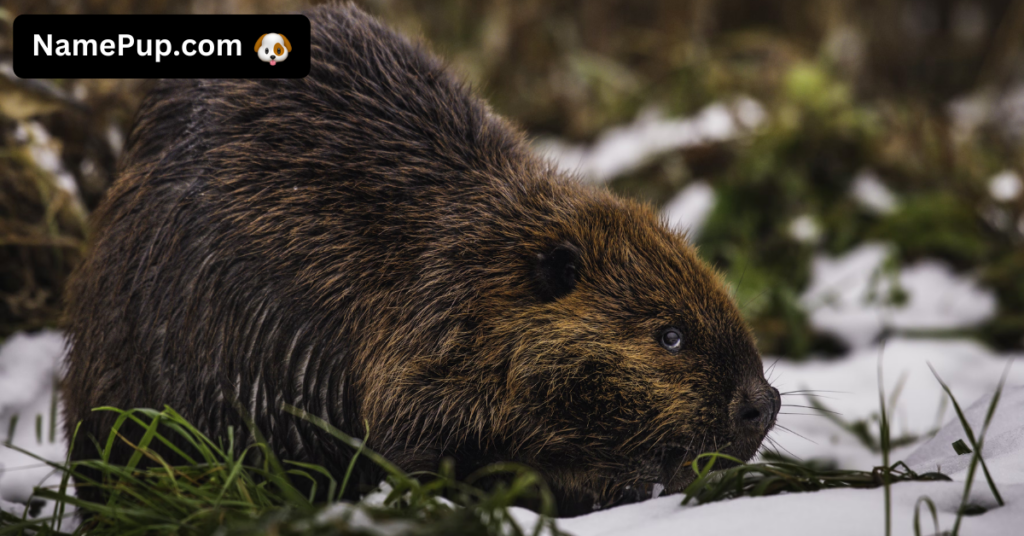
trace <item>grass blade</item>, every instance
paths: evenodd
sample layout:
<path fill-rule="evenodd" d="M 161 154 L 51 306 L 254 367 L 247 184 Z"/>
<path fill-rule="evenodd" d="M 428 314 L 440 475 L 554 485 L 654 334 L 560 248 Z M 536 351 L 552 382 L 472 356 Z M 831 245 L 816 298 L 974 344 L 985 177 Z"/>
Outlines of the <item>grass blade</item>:
<path fill-rule="evenodd" d="M 981 433 L 976 441 L 973 431 L 960 406 L 947 384 L 941 379 L 932 365 L 928 363 L 929 368 L 940 385 L 947 394 L 952 403 L 957 416 L 974 451 L 971 458 L 959 509 L 951 534 L 957 536 L 962 518 L 965 513 L 976 467 L 980 463 L 987 482 L 999 505 L 1003 506 L 1004 502 L 988 470 L 981 451 L 983 444 L 984 438 L 1005 384 L 1012 361 L 1010 359 L 1005 367 L 995 392 L 989 405 Z"/>
<path fill-rule="evenodd" d="M 883 357 L 887 339 L 883 339 L 880 347 L 878 359 L 877 372 L 880 412 L 880 442 L 883 461 L 882 474 L 884 490 L 885 512 L 885 536 L 891 535 L 891 524 L 892 514 L 891 510 L 890 465 L 889 459 L 890 449 L 890 434 L 885 397 L 885 393 L 883 369 Z"/>
<path fill-rule="evenodd" d="M 937 510 L 933 501 L 928 496 L 922 496 L 916 501 L 914 511 L 914 530 L 915 536 L 921 536 L 920 519 L 920 507 L 922 504 L 926 504 L 930 511 L 933 520 L 934 534 L 941 534 L 937 517 Z"/>

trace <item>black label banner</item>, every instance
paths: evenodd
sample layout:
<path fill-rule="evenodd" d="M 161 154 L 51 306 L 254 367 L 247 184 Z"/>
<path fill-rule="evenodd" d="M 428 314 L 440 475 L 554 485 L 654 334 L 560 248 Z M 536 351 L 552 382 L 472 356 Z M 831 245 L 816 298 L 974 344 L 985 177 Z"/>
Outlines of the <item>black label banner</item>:
<path fill-rule="evenodd" d="M 15 74 L 22 78 L 302 78 L 308 74 L 310 67 L 310 21 L 303 15 L 20 15 L 13 23 L 13 66 Z"/>

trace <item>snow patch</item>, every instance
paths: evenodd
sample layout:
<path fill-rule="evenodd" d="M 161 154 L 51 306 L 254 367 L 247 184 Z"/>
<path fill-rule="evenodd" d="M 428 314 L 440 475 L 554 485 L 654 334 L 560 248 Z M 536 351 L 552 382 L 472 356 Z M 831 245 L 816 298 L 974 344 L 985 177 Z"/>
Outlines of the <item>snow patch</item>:
<path fill-rule="evenodd" d="M 879 409 L 877 380 L 878 360 L 882 356 L 887 404 L 900 386 L 900 394 L 888 411 L 893 438 L 912 435 L 924 439 L 954 416 L 945 394 L 929 369 L 929 362 L 963 405 L 994 391 L 1007 360 L 1022 355 L 999 355 L 975 341 L 895 338 L 884 344 L 861 348 L 838 361 L 814 361 L 795 363 L 766 357 L 766 364 L 775 363 L 768 377 L 781 393 L 809 389 L 818 393 L 816 399 L 830 410 L 838 412 L 845 421 L 870 421 L 877 416 Z M 782 448 L 782 453 L 805 459 L 828 459 L 845 469 L 868 469 L 881 463 L 881 454 L 868 449 L 855 436 L 812 410 L 787 405 L 812 405 L 806 396 L 795 394 L 784 396 L 779 423 L 793 433 L 778 429 L 770 435 Z M 1008 385 L 1024 385 L 1024 365 L 1011 369 Z M 893 460 L 905 457 L 915 449 L 914 444 L 895 449 Z M 1008 400 L 1000 403 L 1012 413 L 1013 403 Z M 877 423 L 871 425 L 877 437 Z"/>
<path fill-rule="evenodd" d="M 56 185 L 77 200 L 79 196 L 78 186 L 73 175 L 64 167 L 61 157 L 62 147 L 59 141 L 53 139 L 43 125 L 35 120 L 18 124 L 14 139 L 28 143 L 26 148 L 30 157 L 40 169 L 54 177 Z"/>
<path fill-rule="evenodd" d="M 854 177 L 851 189 L 851 194 L 856 201 L 869 210 L 877 214 L 884 215 L 893 213 L 897 208 L 898 203 L 895 196 L 873 170 L 866 169 L 861 171 Z"/>
<path fill-rule="evenodd" d="M 693 242 L 699 236 L 702 229 L 715 204 L 715 191 L 706 181 L 697 181 L 688 185 L 674 196 L 665 206 L 662 211 L 670 228 L 685 233 L 689 241 Z"/>
<path fill-rule="evenodd" d="M 689 118 L 666 118 L 661 110 L 653 108 L 642 111 L 633 123 L 606 130 L 592 146 L 569 144 L 556 139 L 541 140 L 536 145 L 537 153 L 553 161 L 565 173 L 577 173 L 590 181 L 602 183 L 639 167 L 659 154 L 701 145 L 730 141 L 761 125 L 765 121 L 766 113 L 758 102 L 748 97 L 740 97 L 729 104 L 713 103 Z"/>
<path fill-rule="evenodd" d="M 804 214 L 793 219 L 788 226 L 788 232 L 791 238 L 799 242 L 811 244 L 817 242 L 822 233 L 822 229 L 814 217 L 808 214 Z"/>
<path fill-rule="evenodd" d="M 997 301 L 992 292 L 979 286 L 972 278 L 956 274 L 944 262 L 926 259 L 892 273 L 886 273 L 885 264 L 891 253 L 887 245 L 868 242 L 839 257 L 833 258 L 819 254 L 812 261 L 811 281 L 800 301 L 810 313 L 810 323 L 816 329 L 836 335 L 853 347 L 862 347 L 871 343 L 887 328 L 901 330 L 948 330 L 975 326 L 989 319 L 995 313 Z M 901 304 L 890 299 L 898 289 L 906 294 L 906 301 Z"/>
<path fill-rule="evenodd" d="M 1024 182 L 1016 171 L 1010 170 L 1003 170 L 995 175 L 989 180 L 988 185 L 989 192 L 992 198 L 1000 202 L 1009 202 L 1018 198 L 1024 188 Z"/>
<path fill-rule="evenodd" d="M 1024 385 L 1004 389 L 984 441 L 983 456 L 990 470 L 999 477 L 999 481 L 1024 485 L 1024 463 L 1013 459 L 1024 452 L 1024 413 L 1019 410 L 1024 407 Z M 938 433 L 904 460 L 917 472 L 940 471 L 960 480 L 965 480 L 971 454 L 957 455 L 952 446 L 953 441 L 962 440 L 969 445 L 966 433 L 956 419 Z M 965 417 L 977 438 L 983 427 L 986 414 L 994 392 L 984 393 L 974 404 L 964 409 Z M 1024 363 L 1014 363 L 1017 368 L 1024 368 Z"/>
<path fill-rule="evenodd" d="M 4 435 L 3 440 L 53 462 L 63 463 L 66 455 L 65 438 L 59 410 L 55 424 L 50 421 L 54 377 L 64 354 L 64 339 L 61 333 L 50 329 L 33 334 L 14 334 L 0 348 L 0 430 L 6 430 L 13 417 L 18 415 L 18 423 L 12 438 Z M 0 446 L 0 509 L 21 516 L 35 486 L 59 486 L 60 477 L 41 461 L 5 446 Z M 45 517 L 53 514 L 53 501 L 47 501 L 37 516 Z M 35 424 L 37 416 L 41 417 L 42 438 L 37 437 Z M 51 425 L 56 427 L 53 442 L 49 436 Z"/>

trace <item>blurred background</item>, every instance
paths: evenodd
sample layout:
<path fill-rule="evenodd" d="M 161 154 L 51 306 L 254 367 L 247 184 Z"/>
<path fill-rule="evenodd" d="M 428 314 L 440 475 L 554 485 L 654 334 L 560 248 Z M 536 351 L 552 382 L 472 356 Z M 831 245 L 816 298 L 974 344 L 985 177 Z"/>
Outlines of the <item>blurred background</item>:
<path fill-rule="evenodd" d="M 520 125 L 532 136 L 537 151 L 583 179 L 655 205 L 725 275 L 757 337 L 769 376 L 787 404 L 763 454 L 832 467 L 867 469 L 881 463 L 879 386 L 887 395 L 895 458 L 920 470 L 963 468 L 942 435 L 917 451 L 951 416 L 948 401 L 927 367 L 948 381 L 963 405 L 990 396 L 1006 363 L 1024 349 L 1024 0 L 365 0 L 357 3 L 407 35 L 425 40 L 494 108 Z M 64 443 L 53 388 L 63 350 L 60 320 L 64 282 L 83 254 L 90 232 L 89 217 L 114 179 L 117 161 L 136 109 L 153 80 L 22 80 L 14 76 L 11 63 L 12 20 L 20 14 L 280 13 L 301 10 L 310 4 L 289 0 L 0 0 L 0 424 L 11 422 L 5 438 L 51 460 L 64 460 Z M 34 485 L 59 484 L 59 477 L 33 459 L 0 446 L 0 508 L 20 515 L 26 504 L 34 516 L 50 507 L 31 498 Z M 1008 384 L 1024 385 L 1024 367 L 1016 366 Z M 1024 414 L 1011 408 L 1010 417 L 1024 427 Z M 878 377 L 885 354 L 885 381 Z"/>
<path fill-rule="evenodd" d="M 703 254 L 728 277 L 765 353 L 796 359 L 836 356 L 888 334 L 970 337 L 1000 351 L 1024 346 L 1024 70 L 1024 0 L 575 0 L 370 0 L 357 3 L 407 34 L 427 40 L 479 94 L 535 137 L 538 150 L 585 178 L 660 207 L 673 225 L 686 229 Z M 163 1 L 159 0 L 4 1 L 0 6 L 0 337 L 59 324 L 63 282 L 82 254 L 89 233 L 88 218 L 110 183 L 132 116 L 152 80 L 19 80 L 10 69 L 11 23 L 22 13 L 273 13 L 299 10 L 309 4 L 286 0 Z M 929 302 L 908 310 L 908 284 Z"/>
<path fill-rule="evenodd" d="M 726 277 L 758 339 L 770 378 L 789 401 L 767 454 L 861 470 L 880 464 L 878 384 L 888 396 L 896 458 L 931 471 L 934 459 L 915 451 L 951 417 L 947 400 L 928 367 L 947 380 L 963 405 L 992 394 L 1004 365 L 1024 347 L 1024 0 L 366 0 L 357 3 L 407 35 L 425 40 L 494 108 L 524 127 L 539 152 L 582 179 L 655 205 Z M 35 426 L 10 427 L 6 438 L 57 461 L 65 454 L 52 386 L 64 346 L 59 329 L 64 282 L 85 251 L 90 216 L 115 176 L 116 164 L 136 109 L 153 80 L 20 80 L 11 67 L 11 22 L 20 14 L 278 13 L 301 10 L 310 4 L 287 0 L 0 0 L 0 423 L 40 414 Z M 26 456 L 0 447 L 0 507 L 12 512 L 31 502 L 31 487 L 57 477 Z M 1011 373 L 1009 385 L 1024 384 L 1024 366 Z M 955 456 L 942 441 L 933 451 Z M 885 354 L 885 382 L 877 375 Z"/>

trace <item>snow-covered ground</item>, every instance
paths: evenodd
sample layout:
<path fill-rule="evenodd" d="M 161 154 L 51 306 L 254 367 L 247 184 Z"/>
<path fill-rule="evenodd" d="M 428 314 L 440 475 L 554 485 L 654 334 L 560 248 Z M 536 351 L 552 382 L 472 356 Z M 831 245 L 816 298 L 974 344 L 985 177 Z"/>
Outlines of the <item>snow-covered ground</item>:
<path fill-rule="evenodd" d="M 17 334 L 7 339 L 0 349 L 0 431 L 2 439 L 54 462 L 63 463 L 66 453 L 64 433 L 59 423 L 51 423 L 53 385 L 64 350 L 64 339 L 60 332 L 48 330 L 33 334 Z M 4 446 L 0 446 L 0 509 L 21 515 L 24 510 L 24 502 L 28 500 L 35 486 L 58 486 L 61 478 L 38 460 Z M 52 515 L 52 501 L 40 507 L 39 516 Z M 16 414 L 18 421 L 12 438 L 8 437 L 8 424 Z M 50 436 L 51 424 L 57 424 L 52 442 Z M 41 434 L 37 435 L 36 418 L 40 419 L 39 427 Z"/>
<path fill-rule="evenodd" d="M 670 534 L 731 535 L 752 532 L 765 535 L 814 535 L 859 536 L 884 533 L 884 491 L 880 488 L 867 490 L 846 489 L 751 498 L 747 497 L 697 506 L 681 506 L 679 494 L 559 521 L 559 528 L 577 536 Z M 990 509 L 983 515 L 964 517 L 961 527 L 962 534 L 981 535 L 1020 535 L 1024 520 L 1024 416 L 1019 410 L 1024 403 L 1024 386 L 1005 390 L 985 445 L 985 457 L 1006 506 L 999 507 L 980 475 L 976 475 L 968 503 Z M 912 535 L 915 505 L 921 497 L 929 497 L 936 506 L 940 531 L 951 530 L 962 498 L 968 456 L 956 456 L 949 443 L 963 436 L 959 423 L 951 423 L 907 459 L 912 469 L 921 472 L 934 471 L 937 466 L 953 478 L 953 482 L 906 482 L 892 486 L 892 535 Z M 966 412 L 973 427 L 980 430 L 989 401 L 987 397 L 977 401 Z M 928 508 L 921 506 L 922 534 L 935 534 Z M 532 527 L 535 514 L 518 508 L 514 513 L 522 526 Z"/>

